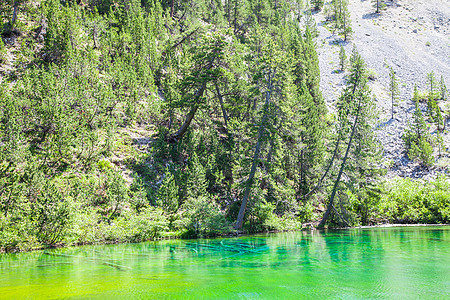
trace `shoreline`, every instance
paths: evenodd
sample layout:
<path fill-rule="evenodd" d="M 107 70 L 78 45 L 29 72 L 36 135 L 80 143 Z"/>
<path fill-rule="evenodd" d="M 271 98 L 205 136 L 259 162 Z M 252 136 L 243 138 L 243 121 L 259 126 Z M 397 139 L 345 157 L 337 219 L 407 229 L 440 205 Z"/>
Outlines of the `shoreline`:
<path fill-rule="evenodd" d="M 131 244 L 135 244 L 149 242 L 154 242 L 168 240 L 195 240 L 206 239 L 229 238 L 252 236 L 262 234 L 268 234 L 288 232 L 311 231 L 345 230 L 354 229 L 386 228 L 403 227 L 441 227 L 450 226 L 450 224 L 390 224 L 370 225 L 364 226 L 344 227 L 340 227 L 318 228 L 314 226 L 308 226 L 312 224 L 306 224 L 306 226 L 301 229 L 296 230 L 274 231 L 267 231 L 251 233 L 237 232 L 220 235 L 213 237 L 182 238 L 181 237 L 173 236 L 161 237 L 156 239 L 137 242 L 136 243 L 113 241 L 94 243 L 87 243 L 68 245 L 56 245 L 23 251 L 8 251 L 0 250 L 0 255 L 3 254 L 28 253 L 36 251 L 43 251 L 51 249 L 60 249 L 74 247 L 78 247 L 94 245 L 108 245 Z"/>

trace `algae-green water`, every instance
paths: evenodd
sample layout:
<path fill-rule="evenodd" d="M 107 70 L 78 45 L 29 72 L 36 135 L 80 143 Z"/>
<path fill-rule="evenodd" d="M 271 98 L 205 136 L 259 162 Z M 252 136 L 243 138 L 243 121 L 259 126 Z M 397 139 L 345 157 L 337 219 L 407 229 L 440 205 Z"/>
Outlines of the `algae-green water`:
<path fill-rule="evenodd" d="M 351 299 L 450 299 L 450 227 L 438 227 L 406 227 L 355 229 L 332 231 L 320 231 L 268 234 L 244 237 L 194 240 L 172 240 L 132 244 L 88 246 L 13 254 L 0 254 L 0 299 L 48 299 L 55 298 L 78 299 L 90 298 L 109 299 L 324 299 L 328 298 Z"/>

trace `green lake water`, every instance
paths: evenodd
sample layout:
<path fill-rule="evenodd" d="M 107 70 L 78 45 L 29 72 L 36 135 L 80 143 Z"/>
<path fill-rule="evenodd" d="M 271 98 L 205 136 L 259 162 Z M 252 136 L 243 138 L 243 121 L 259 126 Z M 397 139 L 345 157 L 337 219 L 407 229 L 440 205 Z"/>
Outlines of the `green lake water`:
<path fill-rule="evenodd" d="M 401 227 L 302 232 L 270 234 L 246 237 L 203 240 L 172 240 L 134 244 L 89 246 L 14 254 L 0 254 L 0 299 L 39 299 L 60 298 L 81 299 L 88 298 L 111 299 L 336 299 L 450 299 L 450 226 L 437 227 Z"/>

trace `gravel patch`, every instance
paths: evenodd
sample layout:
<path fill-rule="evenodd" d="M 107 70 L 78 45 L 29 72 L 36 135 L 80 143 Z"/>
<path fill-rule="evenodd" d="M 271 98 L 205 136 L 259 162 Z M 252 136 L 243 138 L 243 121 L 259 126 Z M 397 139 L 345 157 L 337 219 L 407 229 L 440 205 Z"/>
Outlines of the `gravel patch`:
<path fill-rule="evenodd" d="M 350 41 L 345 42 L 329 30 L 324 23 L 325 17 L 321 12 L 314 15 L 318 28 L 319 36 L 317 40 L 322 92 L 330 111 L 335 111 L 335 104 L 345 83 L 345 73 L 338 72 L 339 56 L 339 45 L 344 45 L 348 58 L 355 45 L 369 68 L 377 72 L 377 80 L 369 82 L 379 111 L 379 116 L 376 126 L 378 136 L 383 146 L 385 159 L 389 161 L 391 166 L 386 177 L 398 176 L 416 178 L 432 178 L 442 172 L 449 172 L 450 135 L 448 129 L 444 135 L 444 141 L 447 151 L 436 163 L 437 167 L 425 168 L 407 159 L 401 136 L 411 119 L 415 104 L 411 101 L 414 84 L 417 84 L 420 90 L 427 90 L 426 75 L 434 70 L 437 81 L 442 75 L 448 87 L 450 76 L 450 50 L 449 46 L 450 18 L 450 7 L 447 0 L 417 0 L 387 1 L 387 8 L 380 14 L 375 14 L 370 0 L 349 0 L 349 6 L 354 34 Z M 391 118 L 391 102 L 388 94 L 389 76 L 389 65 L 393 68 L 399 81 L 400 96 L 393 120 Z"/>

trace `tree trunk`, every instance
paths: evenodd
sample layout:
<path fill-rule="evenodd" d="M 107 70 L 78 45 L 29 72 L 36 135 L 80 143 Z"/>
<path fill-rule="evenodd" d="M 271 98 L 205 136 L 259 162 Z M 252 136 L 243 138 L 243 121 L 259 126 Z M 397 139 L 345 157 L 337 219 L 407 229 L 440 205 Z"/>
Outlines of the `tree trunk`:
<path fill-rule="evenodd" d="M 98 25 L 94 24 L 93 33 L 93 37 L 94 47 L 95 49 L 99 49 L 99 46 L 97 38 L 97 34 L 98 34 L 97 32 L 98 28 L 97 30 L 97 26 Z"/>
<path fill-rule="evenodd" d="M 177 141 L 183 137 L 183 136 L 186 132 L 190 124 L 194 117 L 197 110 L 198 110 L 199 104 L 195 103 L 191 108 L 189 112 L 186 117 L 185 121 L 176 133 L 170 136 L 169 141 Z M 202 82 L 202 86 L 198 89 L 194 95 L 195 95 L 196 101 L 197 102 L 200 97 L 202 97 L 204 92 L 206 88 L 206 81 Z"/>
<path fill-rule="evenodd" d="M 333 155 L 328 166 L 326 170 L 315 187 L 305 195 L 304 196 L 304 203 L 306 203 L 306 201 L 310 194 L 312 193 L 320 187 L 324 179 L 328 173 L 331 168 L 331 167 L 338 152 L 340 141 L 340 139 L 339 136 L 333 153 Z"/>
<path fill-rule="evenodd" d="M 356 128 L 358 123 L 359 115 L 361 107 L 361 99 L 360 99 L 356 116 L 354 122 L 350 137 L 345 154 L 339 171 L 338 176 L 334 185 L 332 193 L 330 197 L 330 200 L 328 204 L 326 212 L 318 226 L 322 228 L 325 224 L 333 207 L 333 203 L 342 174 L 343 173 L 347 158 L 351 148 L 352 140 L 356 131 Z"/>
<path fill-rule="evenodd" d="M 304 196 L 304 201 L 305 203 L 308 196 L 309 198 L 309 195 L 319 188 L 322 182 L 331 168 L 331 167 L 336 156 L 338 152 L 339 146 L 341 139 L 338 135 L 338 141 L 337 139 L 336 145 L 334 150 L 333 155 L 329 164 L 325 172 L 315 187 L 309 192 Z M 352 103 L 354 99 L 354 95 L 356 91 L 357 86 L 356 83 L 353 87 L 352 92 L 352 96 L 350 100 Z M 349 111 L 348 109 L 346 113 L 350 112 Z"/>
<path fill-rule="evenodd" d="M 248 201 L 251 188 L 254 178 L 259 157 L 261 147 L 262 143 L 262 136 L 265 129 L 265 123 L 268 117 L 267 112 L 268 107 L 270 103 L 271 96 L 272 90 L 271 74 L 269 72 L 269 77 L 266 95 L 265 106 L 265 110 L 259 129 L 258 133 L 257 142 L 255 149 L 252 165 L 248 180 L 247 179 L 247 184 L 240 209 L 235 227 L 236 231 L 242 227 L 243 223 L 244 216 Z"/>
<path fill-rule="evenodd" d="M 203 95 L 206 89 L 207 82 L 206 78 L 200 87 L 195 93 L 194 95 L 195 101 L 186 117 L 185 121 L 184 122 L 177 132 L 171 135 L 168 140 L 174 142 L 175 142 L 182 138 L 184 134 L 185 134 L 199 107 L 199 103 L 198 102 L 199 100 Z M 212 68 L 213 64 L 215 58 L 213 57 L 206 68 L 205 72 L 206 71 L 210 70 Z"/>
<path fill-rule="evenodd" d="M 305 188 L 304 175 L 303 165 L 304 153 L 304 149 L 301 150 L 300 159 L 300 190 L 302 194 L 305 194 L 306 186 Z M 302 143 L 304 142 L 302 141 L 301 141 Z"/>
<path fill-rule="evenodd" d="M 391 102 L 392 105 L 391 108 L 392 106 L 391 111 L 391 119 L 394 119 L 394 96 L 392 93 Z"/>
<path fill-rule="evenodd" d="M 228 124 L 227 126 L 228 118 L 223 102 L 223 98 L 221 94 L 217 83 L 215 83 L 215 86 L 217 94 L 221 108 L 223 115 L 225 127 L 228 131 Z"/>
<path fill-rule="evenodd" d="M 13 14 L 11 22 L 11 30 L 16 21 L 17 17 L 18 2 L 16 1 L 14 1 L 13 4 Z"/>
<path fill-rule="evenodd" d="M 170 17 L 172 20 L 174 13 L 174 4 L 175 0 L 172 0 L 171 3 Z"/>

